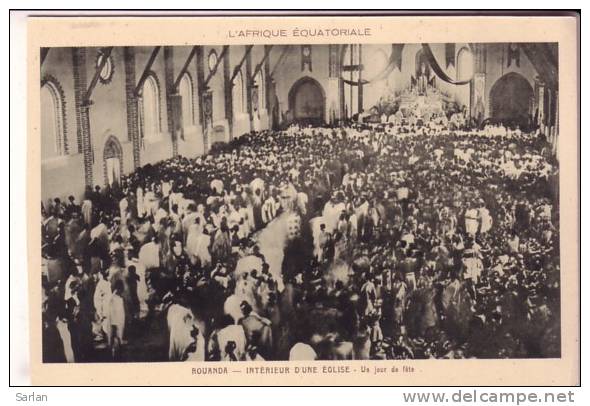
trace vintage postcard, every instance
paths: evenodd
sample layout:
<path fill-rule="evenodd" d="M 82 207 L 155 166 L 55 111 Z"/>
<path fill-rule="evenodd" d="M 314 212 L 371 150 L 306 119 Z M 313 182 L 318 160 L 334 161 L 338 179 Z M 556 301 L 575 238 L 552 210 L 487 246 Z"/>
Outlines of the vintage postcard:
<path fill-rule="evenodd" d="M 578 35 L 576 17 L 329 16 L 202 17 L 30 17 L 28 29 L 28 223 L 31 365 L 33 384 L 53 385 L 574 385 L 579 383 L 579 222 Z"/>

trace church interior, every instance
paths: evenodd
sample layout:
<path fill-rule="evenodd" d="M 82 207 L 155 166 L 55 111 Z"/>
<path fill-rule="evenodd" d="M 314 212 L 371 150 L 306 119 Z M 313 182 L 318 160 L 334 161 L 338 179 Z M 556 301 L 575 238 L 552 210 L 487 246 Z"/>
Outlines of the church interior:
<path fill-rule="evenodd" d="M 114 47 L 41 49 L 41 208 L 43 312 L 43 356 L 45 362 L 119 362 L 497 358 L 559 358 L 561 354 L 561 300 L 558 136 L 559 132 L 558 45 L 549 43 L 450 43 L 442 44 L 374 44 Z"/>
<path fill-rule="evenodd" d="M 404 44 L 175 46 L 76 48 L 44 48 L 41 52 L 41 132 L 42 199 L 73 194 L 80 198 L 86 186 L 108 185 L 137 168 L 179 155 L 191 158 L 206 153 L 216 143 L 224 143 L 252 131 L 286 128 L 293 123 L 318 126 L 336 126 L 347 121 L 392 122 L 394 116 L 444 113 L 449 120 L 456 112 L 459 119 L 479 127 L 495 122 L 529 131 L 538 128 L 550 139 L 556 139 L 558 131 L 558 53 L 556 44 L 516 43 L 481 44 L 457 43 L 453 44 Z"/>

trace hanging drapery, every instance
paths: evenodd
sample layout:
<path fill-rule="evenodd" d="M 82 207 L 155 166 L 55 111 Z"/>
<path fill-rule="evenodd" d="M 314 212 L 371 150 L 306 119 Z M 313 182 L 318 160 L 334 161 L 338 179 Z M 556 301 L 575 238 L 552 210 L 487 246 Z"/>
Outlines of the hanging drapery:
<path fill-rule="evenodd" d="M 393 65 L 393 67 L 397 67 L 400 72 L 402 68 L 402 53 L 404 46 L 404 44 L 392 44 L 392 48 L 391 57 L 390 59 Z"/>
<path fill-rule="evenodd" d="M 455 66 L 455 43 L 449 43 L 445 44 L 445 52 L 446 68 L 447 68 L 451 65 Z"/>
<path fill-rule="evenodd" d="M 424 55 L 426 56 L 431 67 L 438 77 L 442 80 L 448 83 L 457 85 L 461 85 L 468 84 L 472 78 L 467 79 L 469 80 L 458 81 L 454 80 L 448 76 L 444 70 L 440 66 L 436 60 L 432 51 L 429 45 L 423 42 L 422 46 L 424 51 Z"/>
<path fill-rule="evenodd" d="M 383 71 L 375 77 L 370 80 L 363 79 L 359 81 L 353 81 L 348 79 L 342 78 L 343 83 L 349 85 L 353 86 L 357 86 L 360 84 L 365 85 L 375 81 L 384 80 L 393 70 L 396 66 L 401 72 L 402 52 L 404 44 L 392 44 L 391 53 L 387 64 Z M 348 45 L 344 45 L 343 53 L 344 55 L 344 51 Z M 360 60 L 359 63 L 360 66 Z"/>

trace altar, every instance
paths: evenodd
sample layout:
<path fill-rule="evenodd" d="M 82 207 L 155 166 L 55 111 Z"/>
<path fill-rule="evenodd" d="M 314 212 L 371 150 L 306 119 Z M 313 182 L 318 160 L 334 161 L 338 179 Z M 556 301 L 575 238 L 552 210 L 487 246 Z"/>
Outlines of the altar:
<path fill-rule="evenodd" d="M 429 92 L 425 94 L 419 94 L 410 90 L 403 93 L 400 98 L 399 109 L 405 118 L 413 116 L 427 120 L 434 116 L 440 115 L 444 113 L 444 108 L 443 97 L 441 93 L 433 89 Z"/>

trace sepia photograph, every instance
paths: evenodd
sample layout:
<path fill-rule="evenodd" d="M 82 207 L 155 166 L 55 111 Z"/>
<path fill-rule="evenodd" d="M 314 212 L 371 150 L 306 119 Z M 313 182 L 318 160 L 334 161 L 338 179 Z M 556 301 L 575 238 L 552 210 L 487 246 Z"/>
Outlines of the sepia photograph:
<path fill-rule="evenodd" d="M 564 277 L 563 179 L 560 164 L 572 158 L 559 153 L 577 148 L 572 130 L 565 145 L 559 131 L 563 50 L 561 41 L 479 41 L 465 33 L 460 40 L 398 40 L 357 19 L 355 24 L 291 29 L 244 29 L 227 23 L 215 41 L 110 42 L 49 46 L 34 48 L 38 94 L 37 156 L 40 173 L 38 200 L 28 202 L 40 220 L 29 231 L 41 236 L 36 264 L 29 277 L 41 296 L 30 309 L 38 334 L 30 343 L 41 364 L 119 365 L 145 363 L 186 363 L 185 374 L 230 374 L 291 373 L 288 365 L 330 365 L 328 372 L 352 377 L 370 364 L 371 372 L 425 373 L 423 361 L 461 360 L 519 362 L 535 359 L 564 361 L 564 340 L 571 346 L 576 313 L 564 314 L 564 278 L 569 278 L 569 300 L 575 299 L 577 270 L 571 266 Z"/>
<path fill-rule="evenodd" d="M 58 48 L 41 49 L 42 246 L 44 303 L 43 356 L 44 362 L 313 360 L 439 358 L 535 358 L 560 356 L 559 175 L 558 146 L 558 46 L 551 43 L 449 43 L 441 44 L 393 44 Z"/>

